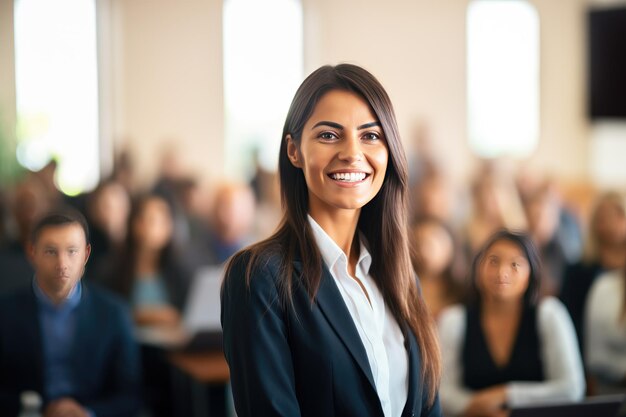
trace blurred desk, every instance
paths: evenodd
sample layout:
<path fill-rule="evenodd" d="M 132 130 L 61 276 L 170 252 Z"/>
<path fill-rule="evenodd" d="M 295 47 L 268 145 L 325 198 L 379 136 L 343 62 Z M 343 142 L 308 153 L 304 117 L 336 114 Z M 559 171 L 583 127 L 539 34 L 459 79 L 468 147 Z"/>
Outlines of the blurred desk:
<path fill-rule="evenodd" d="M 190 353 L 178 352 L 169 354 L 169 361 L 177 368 L 194 379 L 198 382 L 208 384 L 226 384 L 229 380 L 229 369 L 222 351 L 213 351 L 209 352 Z"/>
<path fill-rule="evenodd" d="M 231 395 L 229 385 L 229 369 L 222 350 L 212 350 L 203 352 L 168 352 L 167 357 L 172 369 L 173 394 L 176 416 L 213 417 L 225 417 L 233 414 Z"/>
<path fill-rule="evenodd" d="M 221 347 L 221 337 L 217 348 L 215 343 L 194 348 L 193 343 L 196 336 L 182 326 L 175 327 L 151 326 L 137 326 L 135 330 L 135 336 L 146 352 L 150 352 L 153 359 L 147 366 L 151 368 L 161 363 L 165 368 L 166 379 L 170 381 L 166 387 L 167 392 L 158 391 L 153 402 L 157 408 L 164 396 L 171 396 L 171 414 L 175 417 L 220 417 L 232 415 L 232 403 L 229 384 L 229 369 Z"/>

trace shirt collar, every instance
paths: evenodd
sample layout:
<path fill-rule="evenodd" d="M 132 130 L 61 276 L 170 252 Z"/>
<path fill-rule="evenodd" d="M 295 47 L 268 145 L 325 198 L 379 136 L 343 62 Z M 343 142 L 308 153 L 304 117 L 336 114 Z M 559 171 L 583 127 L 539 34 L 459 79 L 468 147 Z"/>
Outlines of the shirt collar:
<path fill-rule="evenodd" d="M 342 257 L 346 260 L 346 256 L 342 250 L 313 218 L 309 215 L 307 215 L 316 242 L 326 266 L 331 270 L 336 262 Z M 357 265 L 360 265 L 363 271 L 366 275 L 369 274 L 369 269 L 371 265 L 371 256 L 366 246 L 365 239 L 362 234 L 359 233 L 360 245 L 360 253 Z"/>
<path fill-rule="evenodd" d="M 39 304 L 49 309 L 56 311 L 72 310 L 77 307 L 80 301 L 82 293 L 82 286 L 80 281 L 73 287 L 64 302 L 57 306 L 49 298 L 39 286 L 36 278 L 33 278 L 33 289 L 36 297 Z"/>

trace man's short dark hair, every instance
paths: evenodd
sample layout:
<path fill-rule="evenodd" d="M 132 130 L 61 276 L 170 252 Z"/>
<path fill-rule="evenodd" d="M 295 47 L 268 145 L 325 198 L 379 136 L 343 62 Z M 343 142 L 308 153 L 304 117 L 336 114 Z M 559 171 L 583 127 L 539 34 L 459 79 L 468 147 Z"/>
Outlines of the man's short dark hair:
<path fill-rule="evenodd" d="M 62 226 L 73 224 L 78 224 L 83 229 L 86 242 L 89 245 L 90 239 L 89 229 L 85 217 L 77 210 L 69 208 L 63 208 L 50 212 L 39 219 L 32 230 L 30 238 L 32 244 L 35 244 L 41 232 L 44 228 Z"/>

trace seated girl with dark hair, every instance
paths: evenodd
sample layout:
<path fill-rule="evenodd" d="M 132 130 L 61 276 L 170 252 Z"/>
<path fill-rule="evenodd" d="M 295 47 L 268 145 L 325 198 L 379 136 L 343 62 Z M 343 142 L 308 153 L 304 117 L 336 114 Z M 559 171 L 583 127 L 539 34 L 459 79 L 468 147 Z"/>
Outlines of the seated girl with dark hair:
<path fill-rule="evenodd" d="M 154 193 L 138 196 L 133 202 L 128 222 L 128 230 L 126 247 L 117 267 L 117 272 L 111 275 L 108 285 L 115 291 L 122 295 L 131 305 L 136 323 L 140 325 L 178 325 L 187 295 L 191 275 L 177 257 L 173 245 L 174 224 L 171 210 L 166 200 Z"/>
<path fill-rule="evenodd" d="M 573 325 L 565 307 L 556 298 L 548 297 L 536 302 L 541 276 L 541 264 L 537 250 L 527 235 L 504 230 L 493 234 L 474 259 L 471 272 L 470 303 L 454 306 L 442 312 L 439 323 L 444 369 L 440 394 L 445 415 L 480 416 L 506 416 L 510 408 L 525 405 L 558 401 L 579 400 L 584 396 L 585 384 L 581 358 Z"/>

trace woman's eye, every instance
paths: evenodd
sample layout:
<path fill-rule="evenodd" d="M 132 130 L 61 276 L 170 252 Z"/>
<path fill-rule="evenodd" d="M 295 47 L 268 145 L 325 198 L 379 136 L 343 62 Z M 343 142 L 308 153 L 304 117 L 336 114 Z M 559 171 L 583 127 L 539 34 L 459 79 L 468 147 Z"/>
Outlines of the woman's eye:
<path fill-rule="evenodd" d="M 368 132 L 370 133 L 366 133 L 363 137 L 364 139 L 369 140 L 371 141 L 380 139 L 380 135 L 378 133 L 372 132 Z"/>
<path fill-rule="evenodd" d="M 330 132 L 321 132 L 318 137 L 321 139 L 326 140 L 333 140 L 337 138 L 337 137 L 334 133 Z"/>

